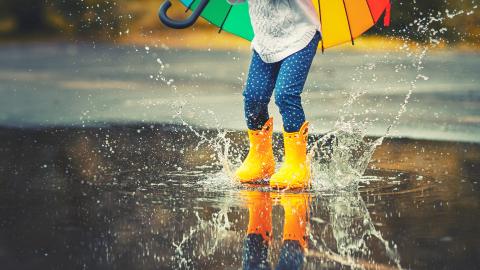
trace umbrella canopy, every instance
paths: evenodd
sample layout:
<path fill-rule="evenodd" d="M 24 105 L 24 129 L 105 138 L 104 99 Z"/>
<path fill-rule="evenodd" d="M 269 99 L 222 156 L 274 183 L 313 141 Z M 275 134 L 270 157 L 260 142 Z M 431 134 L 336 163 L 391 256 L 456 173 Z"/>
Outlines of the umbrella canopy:
<path fill-rule="evenodd" d="M 323 49 L 335 46 L 346 42 L 350 42 L 354 43 L 354 39 L 359 36 L 373 26 L 385 11 L 384 22 L 385 27 L 389 25 L 390 15 L 390 0 L 312 0 L 318 14 L 322 30 L 322 41 L 319 46 Z M 165 14 L 171 4 L 169 0 L 167 0 L 161 8 L 159 14 L 161 21 L 168 26 L 176 28 L 184 28 L 193 24 L 199 15 L 218 27 L 220 32 L 224 30 L 238 36 L 252 41 L 254 35 L 250 20 L 247 5 L 230 5 L 224 0 L 180 0 L 181 3 L 194 12 L 190 18 L 183 22 L 173 21 Z"/>

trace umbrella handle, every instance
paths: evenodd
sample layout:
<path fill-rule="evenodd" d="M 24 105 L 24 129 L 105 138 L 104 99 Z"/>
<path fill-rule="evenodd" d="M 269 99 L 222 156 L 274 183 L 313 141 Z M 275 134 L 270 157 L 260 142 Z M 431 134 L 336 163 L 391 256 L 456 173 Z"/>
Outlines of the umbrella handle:
<path fill-rule="evenodd" d="M 183 20 L 179 21 L 171 19 L 167 14 L 167 11 L 171 6 L 172 5 L 170 0 L 166 0 L 161 6 L 158 13 L 159 18 L 162 23 L 167 26 L 172 28 L 179 29 L 183 29 L 188 27 L 194 24 L 206 6 L 208 4 L 209 0 L 201 0 L 197 7 L 189 17 Z"/>

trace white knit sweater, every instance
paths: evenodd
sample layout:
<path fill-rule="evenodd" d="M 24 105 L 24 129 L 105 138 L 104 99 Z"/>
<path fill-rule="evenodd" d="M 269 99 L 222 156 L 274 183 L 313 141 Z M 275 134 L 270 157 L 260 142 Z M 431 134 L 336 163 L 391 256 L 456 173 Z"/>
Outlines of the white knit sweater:
<path fill-rule="evenodd" d="M 248 0 L 249 12 L 254 33 L 254 37 L 251 44 L 252 48 L 258 53 L 264 62 L 269 63 L 277 62 L 302 49 L 309 43 L 317 31 L 321 31 L 318 15 L 312 3 L 312 0 Z M 233 5 L 247 2 L 245 0 L 227 0 L 227 2 Z"/>

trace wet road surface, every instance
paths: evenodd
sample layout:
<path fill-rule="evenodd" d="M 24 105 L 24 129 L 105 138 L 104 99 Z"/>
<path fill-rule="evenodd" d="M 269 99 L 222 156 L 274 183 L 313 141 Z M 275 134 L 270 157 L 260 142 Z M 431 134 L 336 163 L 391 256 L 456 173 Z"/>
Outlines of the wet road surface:
<path fill-rule="evenodd" d="M 214 130 L 175 125 L 141 124 L 91 128 L 0 128 L 0 263 L 4 269 L 238 269 L 247 264 L 255 266 L 302 265 L 304 269 L 399 269 L 475 269 L 480 263 L 480 144 L 406 139 L 387 139 L 375 152 L 366 173 L 353 187 L 341 190 L 329 189 L 300 192 L 277 192 L 265 187 L 238 185 L 229 179 L 218 153 L 227 142 L 238 147 L 228 149 L 234 157 L 236 149 L 240 158 L 246 153 L 246 138 L 244 133 L 233 131 L 224 133 Z M 277 157 L 282 151 L 279 142 L 275 149 Z"/>
<path fill-rule="evenodd" d="M 250 57 L 249 52 L 206 50 L 198 51 L 141 47 L 137 46 L 114 46 L 110 44 L 16 44 L 0 46 L 0 125 L 20 127 L 43 126 L 96 126 L 112 123 L 181 123 L 179 116 L 188 123 L 209 128 L 219 127 L 240 130 L 244 129 L 242 89 L 248 68 Z M 480 142 L 480 93 L 478 75 L 480 54 L 448 50 L 427 53 L 425 59 L 410 50 L 400 50 L 393 52 L 344 52 L 334 49 L 323 54 L 318 53 L 313 63 L 303 96 L 305 111 L 314 132 L 327 132 L 342 118 L 369 123 L 366 127 L 369 135 L 382 136 L 397 114 L 409 90 L 413 87 L 413 93 L 399 122 L 392 130 L 392 135 L 413 138 Z M 273 102 L 270 110 L 276 119 L 281 119 Z M 280 125 L 275 125 L 275 130 L 281 131 Z"/>

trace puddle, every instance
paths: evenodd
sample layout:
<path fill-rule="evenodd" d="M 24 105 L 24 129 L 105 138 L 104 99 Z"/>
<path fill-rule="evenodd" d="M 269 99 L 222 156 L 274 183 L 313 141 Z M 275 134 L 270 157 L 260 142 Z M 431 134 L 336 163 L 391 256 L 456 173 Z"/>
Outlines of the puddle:
<path fill-rule="evenodd" d="M 68 267 L 74 269 L 144 269 L 177 268 L 214 269 L 241 268 L 247 255 L 252 254 L 247 245 L 247 229 L 254 223 L 271 223 L 268 244 L 262 259 L 265 265 L 274 266 L 300 258 L 304 269 L 414 269 L 425 268 L 472 269 L 476 267 L 480 232 L 478 228 L 480 204 L 480 144 L 388 138 L 375 151 L 364 174 L 356 179 L 357 187 L 340 189 L 320 185 L 304 192 L 275 192 L 266 187 L 246 187 L 231 181 L 217 154 L 218 148 L 210 144 L 199 144 L 199 139 L 189 128 L 169 125 L 140 125 L 79 129 L 0 129 L 0 136 L 0 195 L 0 260 L 7 269 L 52 269 Z M 304 252 L 295 253 L 295 247 L 285 245 L 285 223 L 304 225 Z M 224 138 L 246 149 L 245 133 L 228 131 Z M 218 131 L 197 129 L 206 140 L 215 140 Z M 327 181 L 324 175 L 314 181 Z M 254 214 L 261 209 L 260 220 Z M 275 152 L 280 153 L 283 149 L 276 147 Z"/>

